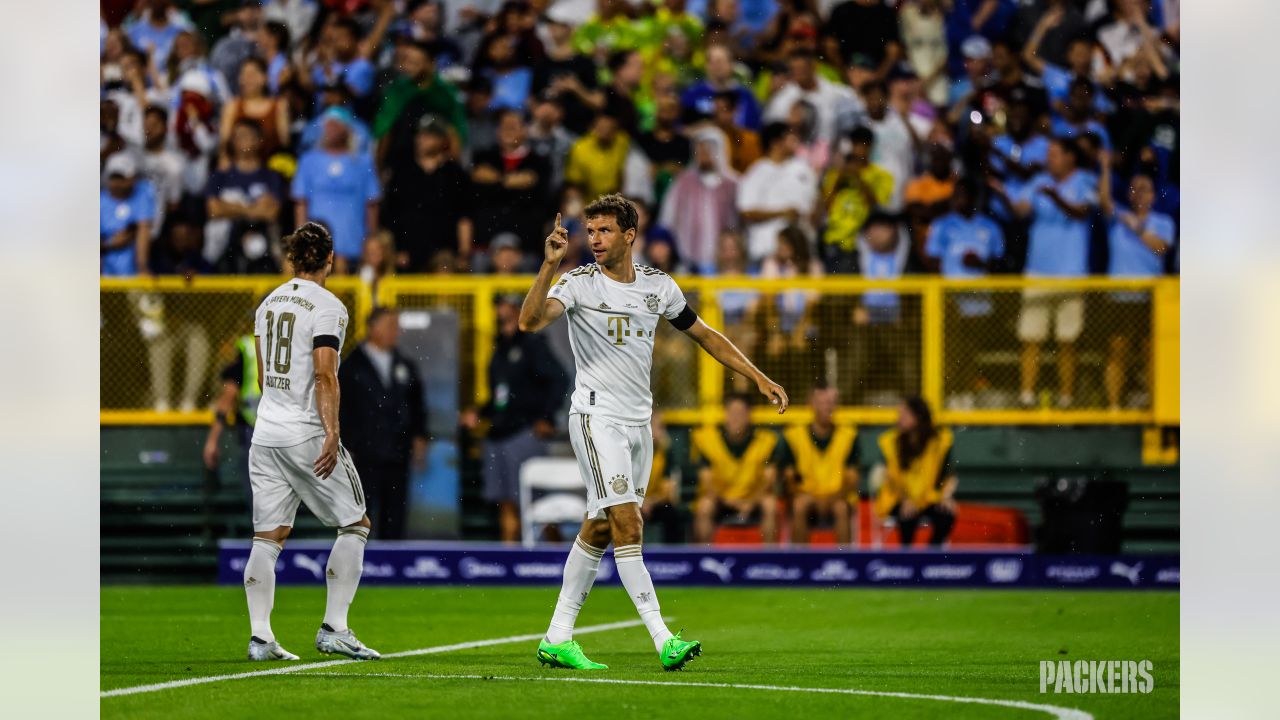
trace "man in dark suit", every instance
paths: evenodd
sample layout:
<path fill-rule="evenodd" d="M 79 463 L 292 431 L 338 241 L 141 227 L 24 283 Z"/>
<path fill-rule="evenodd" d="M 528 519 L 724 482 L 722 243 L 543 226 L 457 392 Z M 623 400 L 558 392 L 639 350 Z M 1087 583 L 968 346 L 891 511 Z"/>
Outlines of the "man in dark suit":
<path fill-rule="evenodd" d="M 367 319 L 367 339 L 342 362 L 339 373 L 341 389 L 340 421 L 344 445 L 351 455 L 366 492 L 369 516 L 379 539 L 404 539 L 410 466 L 424 462 L 427 442 L 427 426 L 423 388 L 414 364 L 396 349 L 399 337 L 398 317 L 394 310 L 377 307 Z"/>

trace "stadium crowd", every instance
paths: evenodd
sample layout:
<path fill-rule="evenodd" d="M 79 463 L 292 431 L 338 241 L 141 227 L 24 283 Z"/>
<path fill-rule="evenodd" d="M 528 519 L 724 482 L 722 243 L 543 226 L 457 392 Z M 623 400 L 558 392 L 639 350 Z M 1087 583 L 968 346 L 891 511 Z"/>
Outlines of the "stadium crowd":
<path fill-rule="evenodd" d="M 740 244 L 747 272 L 771 276 L 834 273 L 887 277 L 922 271 L 964 276 L 993 270 L 1052 275 L 1161 273 L 1174 266 L 1178 201 L 1177 0 L 661 0 L 533 0 L 104 0 L 101 24 L 101 246 L 103 275 L 273 272 L 280 269 L 279 236 L 304 220 L 322 221 L 335 236 L 340 271 L 364 274 L 529 270 L 538 263 L 547 226 L 558 209 L 580 243 L 581 207 L 599 194 L 620 191 L 645 209 L 642 257 L 659 268 L 701 274 L 724 273 Z"/>
<path fill-rule="evenodd" d="M 326 224 L 335 238 L 338 270 L 373 282 L 395 273 L 516 273 L 537 268 L 545 235 L 557 210 L 572 235 L 566 270 L 589 261 L 581 209 L 599 194 L 621 191 L 641 209 L 637 259 L 672 273 L 783 278 L 840 274 L 880 279 L 922 272 L 958 277 L 986 274 L 1151 276 L 1178 271 L 1179 176 L 1178 1 L 1174 0 L 154 0 L 103 0 L 101 24 L 101 266 L 103 276 L 280 272 L 280 236 L 308 219 Z M 1027 295 L 1018 320 L 1022 405 L 1034 404 L 1041 344 L 1052 339 L 1058 347 L 1059 405 L 1071 407 L 1075 370 L 1073 345 L 1085 321 L 1080 294 Z M 754 314 L 770 335 L 752 347 L 770 360 L 804 348 L 814 329 L 815 297 L 795 291 L 766 304 L 746 295 L 721 298 L 727 324 Z M 899 295 L 867 292 L 851 315 L 855 325 L 885 330 L 858 348 L 864 366 L 898 346 Z M 893 386 L 915 387 L 919 369 L 894 362 Z M 976 297 L 961 306 L 957 322 L 991 315 Z M 1109 371 L 1107 403 L 1118 407 L 1122 373 Z M 1127 354 L 1126 337 L 1115 337 L 1111 356 Z"/>

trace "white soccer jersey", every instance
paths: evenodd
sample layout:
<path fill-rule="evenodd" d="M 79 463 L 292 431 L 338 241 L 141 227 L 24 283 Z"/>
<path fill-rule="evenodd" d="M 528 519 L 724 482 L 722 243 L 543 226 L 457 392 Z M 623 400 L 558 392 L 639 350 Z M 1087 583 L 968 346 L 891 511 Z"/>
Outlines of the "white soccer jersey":
<path fill-rule="evenodd" d="M 549 292 L 549 297 L 559 300 L 565 306 L 576 370 L 575 388 L 571 401 L 571 411 L 605 418 L 624 425 L 649 425 L 652 410 L 652 398 L 650 380 L 655 335 L 660 316 L 675 319 L 687 307 L 684 295 L 673 279 L 664 272 L 636 263 L 636 281 L 628 284 L 609 279 L 595 263 L 568 272 L 559 279 Z"/>
<path fill-rule="evenodd" d="M 336 338 L 339 352 L 344 342 L 348 316 L 346 308 L 332 293 L 313 282 L 294 277 L 270 293 L 255 312 L 254 334 L 259 340 L 262 363 L 262 397 L 258 408 L 252 443 L 268 447 L 290 447 L 325 433 L 315 401 L 315 369 L 312 355 L 317 337 L 330 336 Z"/>

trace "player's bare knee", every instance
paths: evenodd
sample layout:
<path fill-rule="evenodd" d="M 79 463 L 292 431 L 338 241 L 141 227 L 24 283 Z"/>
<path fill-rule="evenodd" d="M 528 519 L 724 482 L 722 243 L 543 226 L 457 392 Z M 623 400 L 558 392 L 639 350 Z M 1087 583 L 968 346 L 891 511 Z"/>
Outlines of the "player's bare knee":
<path fill-rule="evenodd" d="M 587 519 L 583 524 L 579 532 L 579 536 L 585 543 L 597 548 L 605 548 L 611 543 L 611 534 L 609 522 L 604 520 L 595 520 Z"/>
<path fill-rule="evenodd" d="M 366 513 L 358 522 L 352 524 L 344 527 L 350 528 L 353 527 L 362 527 L 366 529 L 371 529 L 371 521 Z"/>
<path fill-rule="evenodd" d="M 639 506 L 633 502 L 611 507 L 606 510 L 615 547 L 641 543 L 643 532 L 643 518 L 639 510 Z"/>

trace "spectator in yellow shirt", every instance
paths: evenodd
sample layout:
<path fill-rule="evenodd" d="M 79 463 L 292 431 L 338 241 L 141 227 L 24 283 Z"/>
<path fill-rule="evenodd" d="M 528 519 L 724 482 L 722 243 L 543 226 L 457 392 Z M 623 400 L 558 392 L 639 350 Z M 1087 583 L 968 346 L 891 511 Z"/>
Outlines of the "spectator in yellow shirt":
<path fill-rule="evenodd" d="M 958 484 L 952 456 L 953 435 L 950 430 L 935 428 L 928 404 L 921 397 L 910 397 L 900 408 L 896 427 L 881 435 L 878 442 L 884 458 L 886 473 L 875 501 L 875 508 L 878 516 L 895 518 L 904 548 L 913 542 L 920 520 L 927 517 L 931 526 L 930 545 L 939 546 L 948 538 L 955 521 L 954 493 Z"/>
<path fill-rule="evenodd" d="M 565 180 L 582 188 L 584 197 L 591 198 L 618 192 L 622 186 L 623 175 L 630 144 L 629 136 L 621 132 L 616 118 L 602 113 L 596 117 L 590 132 L 572 145 L 565 168 Z"/>
<path fill-rule="evenodd" d="M 725 422 L 722 428 L 709 425 L 694 431 L 692 441 L 700 461 L 699 478 L 699 494 L 695 515 L 695 541 L 703 543 L 711 543 L 716 524 L 732 518 L 739 524 L 759 523 L 765 543 L 777 542 L 777 519 L 776 472 L 768 463 L 777 442 L 777 436 L 769 430 L 753 427 L 750 418 L 750 407 L 745 395 L 733 394 L 725 398 Z"/>
<path fill-rule="evenodd" d="M 857 428 L 849 424 L 839 424 L 833 419 L 838 400 L 838 390 L 819 380 L 811 390 L 809 402 L 813 415 L 812 423 L 805 425 L 791 425 L 785 429 L 775 457 L 775 464 L 786 479 L 792 502 L 792 543 L 798 545 L 808 543 L 810 523 L 815 519 L 829 519 L 834 527 L 837 543 L 845 547 L 850 544 L 853 509 L 860 477 L 858 468 L 859 456 L 856 442 Z"/>
<path fill-rule="evenodd" d="M 829 272 L 851 273 L 853 259 L 856 254 L 858 233 L 871 213 L 889 202 L 894 188 L 894 178 L 888 171 L 870 161 L 874 135 L 870 129 L 858 126 L 849 134 L 850 147 L 839 167 L 828 171 L 822 182 L 823 206 L 827 212 L 827 225 L 823 236 Z"/>

